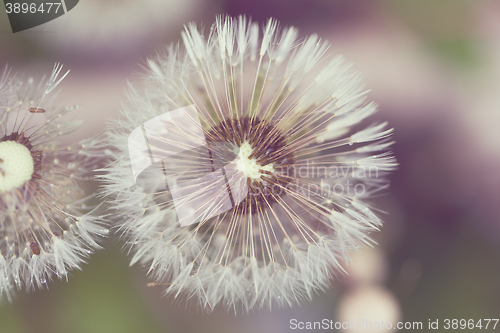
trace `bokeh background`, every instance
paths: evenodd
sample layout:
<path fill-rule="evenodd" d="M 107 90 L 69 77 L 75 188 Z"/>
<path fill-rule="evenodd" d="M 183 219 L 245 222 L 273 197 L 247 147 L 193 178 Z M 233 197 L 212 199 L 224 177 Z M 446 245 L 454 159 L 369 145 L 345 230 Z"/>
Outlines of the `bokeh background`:
<path fill-rule="evenodd" d="M 21 291 L 12 305 L 0 299 L 0 333 L 64 333 L 191 332 L 290 332 L 290 320 L 305 321 L 364 319 L 374 322 L 391 321 L 423 322 L 425 332 L 429 321 L 439 320 L 441 333 L 444 319 L 500 318 L 500 0 L 208 0 L 82 0 L 75 8 L 62 17 L 39 27 L 13 34 L 0 4 L 0 67 L 7 65 L 20 75 L 39 77 L 50 72 L 55 62 L 61 62 L 72 71 L 60 86 L 60 103 L 81 105 L 80 117 L 87 122 L 68 141 L 96 135 L 104 129 L 106 120 L 118 115 L 127 81 L 137 82 L 148 57 L 162 51 L 167 44 L 178 41 L 184 24 L 193 20 L 210 25 L 219 13 L 244 14 L 261 23 L 274 16 L 284 24 L 299 27 L 302 37 L 315 32 L 332 43 L 332 50 L 355 62 L 364 73 L 370 98 L 380 105 L 378 120 L 389 120 L 396 130 L 394 151 L 401 166 L 393 175 L 390 191 L 374 200 L 375 205 L 383 210 L 384 228 L 375 236 L 379 246 L 356 253 L 347 268 L 351 275 L 332 278 L 332 288 L 316 295 L 312 301 L 290 309 L 257 310 L 247 314 L 236 314 L 218 310 L 209 315 L 170 297 L 161 297 L 163 286 L 147 287 L 148 281 L 144 268 L 128 265 L 130 258 L 122 249 L 123 244 L 117 236 L 103 242 L 105 249 L 92 255 L 82 271 L 73 272 L 69 281 L 55 281 L 45 290 L 28 293 Z M 373 329 L 365 332 L 384 332 Z"/>

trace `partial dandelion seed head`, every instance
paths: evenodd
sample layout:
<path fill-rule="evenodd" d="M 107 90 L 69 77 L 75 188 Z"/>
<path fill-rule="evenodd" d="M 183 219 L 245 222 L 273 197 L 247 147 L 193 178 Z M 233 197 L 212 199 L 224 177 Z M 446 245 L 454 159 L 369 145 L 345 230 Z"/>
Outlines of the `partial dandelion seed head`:
<path fill-rule="evenodd" d="M 386 175 L 398 165 L 389 152 L 391 131 L 384 122 L 363 129 L 359 123 L 376 113 L 377 106 L 367 100 L 359 71 L 341 57 L 329 53 L 329 44 L 314 35 L 299 40 L 296 28 L 282 28 L 272 19 L 261 27 L 241 15 L 237 18 L 221 17 L 206 32 L 191 22 L 182 34 L 182 45 L 174 45 L 156 59 L 148 62 L 149 70 L 140 89 L 130 87 L 130 97 L 119 118 L 111 125 L 105 142 L 114 161 L 103 171 L 103 193 L 114 208 L 118 225 L 128 237 L 133 256 L 132 261 L 144 264 L 158 285 L 166 285 L 166 294 L 194 300 L 209 312 L 218 306 L 246 311 L 256 307 L 289 306 L 311 298 L 315 292 L 328 286 L 332 276 L 344 270 L 339 263 L 348 258 L 350 252 L 365 244 L 372 245 L 370 233 L 379 230 L 382 222 L 369 202 L 370 196 L 388 187 Z"/>
<path fill-rule="evenodd" d="M 0 80 L 0 295 L 5 294 L 10 301 L 16 289 L 40 287 L 44 287 L 52 277 L 67 278 L 70 269 L 78 268 L 94 247 L 98 247 L 96 240 L 107 232 L 101 225 L 101 220 L 88 204 L 89 197 L 85 190 L 86 184 L 92 177 L 92 171 L 96 166 L 98 158 L 85 149 L 83 143 L 61 148 L 59 138 L 70 133 L 79 126 L 80 121 L 68 121 L 62 116 L 78 109 L 74 107 L 60 108 L 55 101 L 53 91 L 67 74 L 61 74 L 62 66 L 56 64 L 49 78 L 43 78 L 39 84 L 32 78 L 24 80 L 6 69 Z"/>

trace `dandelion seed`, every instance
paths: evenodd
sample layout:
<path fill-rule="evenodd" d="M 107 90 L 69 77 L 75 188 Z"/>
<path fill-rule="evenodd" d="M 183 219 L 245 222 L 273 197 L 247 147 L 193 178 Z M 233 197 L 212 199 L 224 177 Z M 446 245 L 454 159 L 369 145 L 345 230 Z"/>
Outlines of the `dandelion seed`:
<path fill-rule="evenodd" d="M 171 46 L 166 54 L 149 61 L 149 71 L 142 90 L 130 89 L 130 100 L 107 137 L 108 152 L 114 159 L 103 175 L 104 193 L 114 206 L 120 228 L 128 237 L 133 256 L 132 264 L 138 262 L 147 265 L 156 285 L 166 285 L 166 293 L 195 300 L 209 311 L 218 306 L 247 310 L 256 307 L 289 306 L 312 297 L 314 292 L 327 286 L 332 275 L 343 269 L 339 263 L 361 244 L 372 244 L 369 235 L 383 224 L 366 201 L 373 193 L 388 186 L 384 176 L 396 167 L 396 161 L 387 153 L 371 156 L 372 152 L 385 151 L 391 144 L 388 139 L 392 132 L 385 123 L 359 130 L 354 126 L 376 111 L 375 104 L 366 102 L 360 74 L 341 57 L 327 54 L 329 44 L 314 36 L 298 41 L 295 28 L 280 29 L 276 21 L 270 19 L 260 38 L 258 25 L 243 18 L 218 18 L 207 35 L 190 23 L 182 34 L 184 46 Z"/>
<path fill-rule="evenodd" d="M 45 110 L 44 109 L 31 107 L 32 108 L 27 109 L 30 111 L 28 112 L 35 113 L 45 113 Z"/>
<path fill-rule="evenodd" d="M 106 229 L 102 228 L 100 218 L 92 215 L 86 207 L 89 197 L 85 196 L 84 185 L 85 181 L 92 179 L 91 170 L 95 169 L 97 159 L 84 153 L 80 145 L 62 148 L 58 146 L 57 138 L 71 132 L 79 126 L 79 122 L 59 120 L 63 115 L 76 109 L 75 107 L 60 109 L 55 106 L 51 92 L 61 81 L 66 74 L 59 77 L 62 67 L 56 64 L 50 78 L 36 85 L 33 79 L 23 81 L 5 71 L 0 81 L 0 294 L 4 293 L 10 301 L 15 289 L 38 287 L 44 287 L 54 274 L 59 278 L 66 278 L 71 269 L 78 268 L 92 248 L 97 248 L 96 238 L 106 233 Z"/>
<path fill-rule="evenodd" d="M 33 254 L 36 255 L 40 255 L 41 251 L 40 247 L 37 243 L 33 242 L 30 244 L 30 248 Z"/>

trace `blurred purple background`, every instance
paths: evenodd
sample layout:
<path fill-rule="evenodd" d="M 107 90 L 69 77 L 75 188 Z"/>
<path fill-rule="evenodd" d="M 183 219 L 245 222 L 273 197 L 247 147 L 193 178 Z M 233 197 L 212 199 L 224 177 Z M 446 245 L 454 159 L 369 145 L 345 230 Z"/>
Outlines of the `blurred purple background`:
<path fill-rule="evenodd" d="M 161 297 L 162 287 L 147 287 L 146 271 L 139 267 L 128 267 L 128 255 L 121 251 L 122 242 L 115 237 L 104 244 L 106 249 L 92 256 L 82 272 L 74 272 L 69 282 L 57 281 L 47 290 L 20 294 L 14 304 L 0 303 L 0 332 L 205 332 L 290 332 L 290 321 L 348 320 L 352 318 L 399 321 L 422 322 L 426 332 L 428 321 L 439 319 L 441 329 L 444 319 L 470 319 L 499 318 L 500 312 L 500 114 L 500 2 L 496 0 L 377 0 L 363 1 L 341 0 L 234 0 L 138 1 L 82 0 L 75 8 L 58 20 L 12 35 L 5 12 L 0 11 L 0 67 L 7 65 L 20 74 L 37 77 L 50 72 L 55 62 L 61 62 L 72 71 L 60 86 L 59 101 L 67 105 L 78 104 L 83 107 L 80 116 L 86 122 L 69 140 L 76 140 L 97 134 L 104 129 L 106 120 L 118 115 L 127 81 L 137 82 L 148 57 L 162 51 L 167 44 L 178 41 L 184 23 L 194 20 L 210 26 L 217 14 L 246 15 L 261 23 L 274 16 L 284 25 L 295 25 L 303 36 L 314 33 L 331 42 L 333 52 L 343 54 L 363 71 L 370 98 L 381 106 L 375 118 L 389 121 L 395 128 L 395 154 L 401 167 L 392 175 L 390 191 L 373 201 L 382 211 L 385 227 L 375 237 L 379 244 L 374 250 L 364 250 L 355 255 L 348 269 L 351 275 L 332 278 L 332 287 L 299 307 L 257 311 L 236 315 L 219 310 L 208 316 L 179 300 Z M 386 332 L 382 330 L 352 330 L 346 332 Z"/>

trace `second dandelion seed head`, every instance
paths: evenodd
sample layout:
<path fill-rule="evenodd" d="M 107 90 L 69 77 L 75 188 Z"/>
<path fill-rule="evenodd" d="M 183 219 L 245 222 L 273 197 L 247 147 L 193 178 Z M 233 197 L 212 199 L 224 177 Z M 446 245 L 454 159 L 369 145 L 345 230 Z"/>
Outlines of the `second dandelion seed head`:
<path fill-rule="evenodd" d="M 71 269 L 79 268 L 84 259 L 98 246 L 96 239 L 106 234 L 107 230 L 100 225 L 102 221 L 89 204 L 90 197 L 86 191 L 86 182 L 92 178 L 91 174 L 97 159 L 82 151 L 83 143 L 72 146 L 60 147 L 59 137 L 72 132 L 79 126 L 80 121 L 68 121 L 62 116 L 78 108 L 73 107 L 61 108 L 55 106 L 54 95 L 50 94 L 66 75 L 61 75 L 62 66 L 56 64 L 49 78 L 45 78 L 37 85 L 33 79 L 23 80 L 17 76 L 11 76 L 7 68 L 0 78 L 0 297 L 3 293 L 12 301 L 15 289 L 39 287 L 45 287 L 54 275 L 60 278 L 67 278 Z"/>

